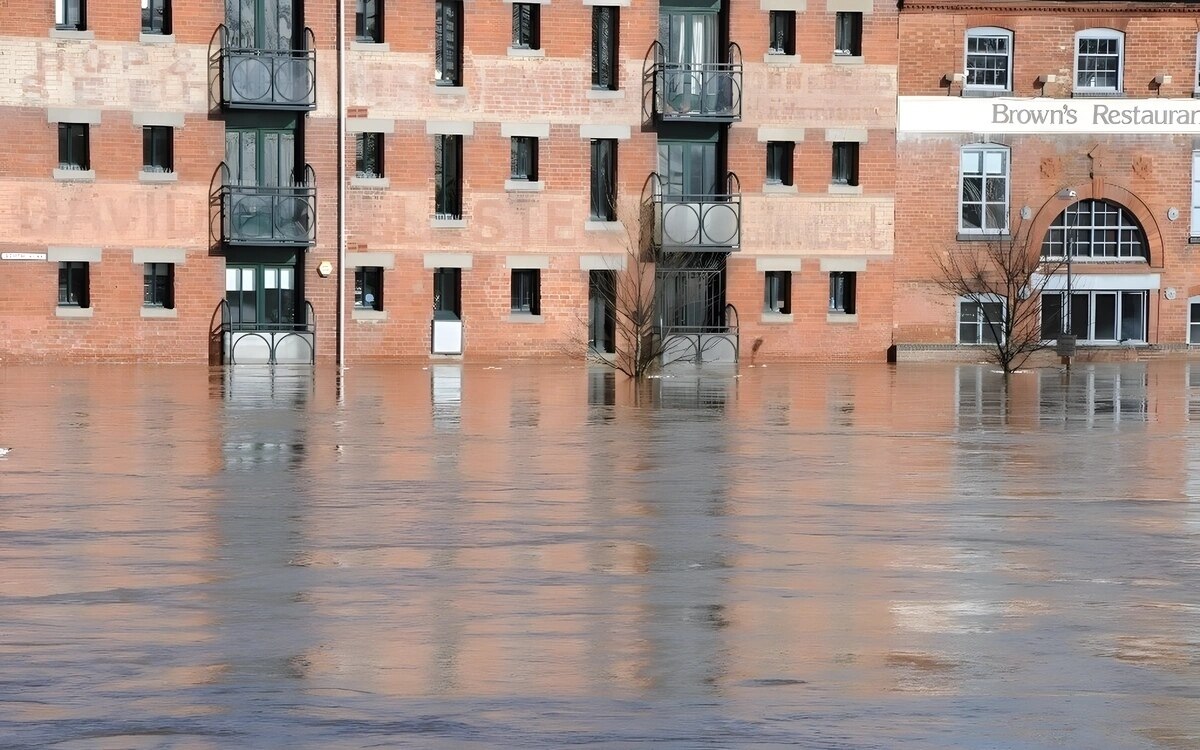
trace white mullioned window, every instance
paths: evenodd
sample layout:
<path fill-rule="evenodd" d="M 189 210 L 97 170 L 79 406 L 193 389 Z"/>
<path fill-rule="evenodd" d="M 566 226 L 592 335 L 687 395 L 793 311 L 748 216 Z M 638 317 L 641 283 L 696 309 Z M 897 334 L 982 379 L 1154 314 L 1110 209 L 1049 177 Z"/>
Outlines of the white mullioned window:
<path fill-rule="evenodd" d="M 1192 155 L 1191 188 L 1191 210 L 1190 233 L 1190 237 L 1200 237 L 1200 150 L 1193 150 Z"/>
<path fill-rule="evenodd" d="M 993 345 L 1004 340 L 1004 325 L 1005 303 L 1002 298 L 991 295 L 981 295 L 977 297 L 958 297 L 958 344 Z"/>
<path fill-rule="evenodd" d="M 1074 91 L 1086 93 L 1118 93 L 1122 91 L 1123 77 L 1123 49 L 1124 33 L 1111 29 L 1089 29 L 1076 33 L 1075 78 Z"/>
<path fill-rule="evenodd" d="M 970 90 L 993 91 L 1011 91 L 1012 50 L 1013 34 L 1009 30 L 993 27 L 980 27 L 967 30 L 965 46 L 965 87 Z"/>
<path fill-rule="evenodd" d="M 1053 220 L 1042 243 L 1042 257 L 1049 259 L 1065 258 L 1069 251 L 1072 258 L 1088 261 L 1117 261 L 1144 262 L 1148 260 L 1147 241 L 1144 233 L 1134 217 L 1121 205 L 1108 201 L 1085 199 L 1069 206 Z"/>
<path fill-rule="evenodd" d="M 1009 147 L 997 144 L 978 144 L 964 147 L 961 152 L 960 165 L 960 232 L 974 234 L 1005 234 L 1008 230 L 1009 172 Z"/>

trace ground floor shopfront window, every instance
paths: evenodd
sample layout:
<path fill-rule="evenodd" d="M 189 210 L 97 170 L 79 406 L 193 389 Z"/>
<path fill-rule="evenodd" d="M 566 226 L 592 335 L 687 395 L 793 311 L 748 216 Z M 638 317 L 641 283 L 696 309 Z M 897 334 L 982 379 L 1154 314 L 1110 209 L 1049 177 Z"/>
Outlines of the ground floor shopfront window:
<path fill-rule="evenodd" d="M 1073 334 L 1079 343 L 1111 344 L 1116 343 L 1143 343 L 1147 341 L 1147 316 L 1148 295 L 1146 291 L 1081 291 L 1044 293 L 1041 298 L 1041 319 L 1042 339 L 1055 341 L 1064 331 Z"/>

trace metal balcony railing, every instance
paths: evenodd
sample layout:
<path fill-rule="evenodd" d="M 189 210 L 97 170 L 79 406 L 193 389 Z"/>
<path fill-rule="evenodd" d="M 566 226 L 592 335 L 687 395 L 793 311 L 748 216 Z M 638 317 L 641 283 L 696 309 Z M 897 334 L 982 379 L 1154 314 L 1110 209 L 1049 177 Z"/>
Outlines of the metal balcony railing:
<path fill-rule="evenodd" d="M 658 120 L 666 122 L 735 122 L 742 118 L 743 54 L 736 43 L 729 43 L 726 62 L 696 63 L 679 63 L 665 61 L 662 43 L 656 41 L 651 45 L 644 62 L 644 82 L 646 98 L 653 104 L 653 114 Z"/>
<path fill-rule="evenodd" d="M 653 223 L 652 244 L 660 250 L 673 251 L 736 251 L 740 246 L 741 200 L 740 182 L 734 172 L 726 175 L 726 193 L 692 194 L 672 192 L 665 187 L 659 174 L 651 173 L 644 191 L 652 207 L 651 219 Z"/>
<path fill-rule="evenodd" d="M 278 364 L 301 363 L 315 364 L 316 334 L 315 309 L 310 301 L 304 300 L 304 320 L 284 323 L 274 322 L 233 322 L 228 302 L 222 299 L 214 314 L 214 323 L 210 333 L 219 352 L 217 363 L 228 365 L 239 364 L 239 355 L 243 364 Z"/>
<path fill-rule="evenodd" d="M 263 246 L 310 247 L 315 243 L 317 210 L 315 176 L 311 166 L 305 166 L 303 183 L 286 186 L 269 186 L 230 184 L 227 167 L 222 163 L 221 171 L 224 176 L 217 201 L 221 215 L 221 239 L 224 244 L 232 246 Z"/>
<path fill-rule="evenodd" d="M 232 109 L 265 109 L 303 111 L 316 109 L 316 65 L 315 36 L 310 28 L 304 28 L 303 47 L 299 49 L 269 49 L 246 46 L 247 40 L 229 32 L 222 24 L 216 34 L 217 51 L 210 55 L 210 61 L 216 66 L 221 106 Z"/>

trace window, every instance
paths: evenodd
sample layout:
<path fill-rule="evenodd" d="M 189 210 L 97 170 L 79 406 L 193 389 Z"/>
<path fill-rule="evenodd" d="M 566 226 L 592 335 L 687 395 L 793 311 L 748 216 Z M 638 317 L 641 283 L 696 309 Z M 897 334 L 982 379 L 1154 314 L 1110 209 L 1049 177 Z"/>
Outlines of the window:
<path fill-rule="evenodd" d="M 788 185 L 793 185 L 793 167 L 794 143 L 773 141 L 767 143 L 766 156 L 767 160 L 766 169 L 766 182 L 771 184 Z"/>
<path fill-rule="evenodd" d="M 1009 91 L 1011 87 L 1012 41 L 1012 32 L 1004 29 L 989 27 L 969 29 L 966 38 L 966 70 L 965 88 L 978 90 Z"/>
<path fill-rule="evenodd" d="M 615 221 L 616 215 L 617 141 L 610 139 L 593 139 L 591 143 L 590 202 L 590 215 L 592 219 L 604 221 Z"/>
<path fill-rule="evenodd" d="M 55 0 L 55 25 L 57 29 L 74 30 L 86 30 L 86 0 Z"/>
<path fill-rule="evenodd" d="M 964 148 L 960 155 L 960 215 L 959 230 L 964 233 L 1004 233 L 1008 231 L 1008 177 L 1009 167 L 1008 148 L 1001 146 L 973 146 Z"/>
<path fill-rule="evenodd" d="M 89 264 L 85 262 L 59 262 L 58 289 L 58 305 L 61 306 L 90 308 L 89 291 Z"/>
<path fill-rule="evenodd" d="M 511 279 L 511 312 L 535 315 L 540 315 L 540 269 L 513 269 Z"/>
<path fill-rule="evenodd" d="M 540 4 L 526 3 L 514 3 L 512 7 L 512 48 L 536 50 L 540 48 Z"/>
<path fill-rule="evenodd" d="M 775 55 L 795 55 L 795 35 L 796 15 L 795 11 L 770 11 L 769 20 L 769 34 L 768 53 Z"/>
<path fill-rule="evenodd" d="M 511 138 L 510 179 L 515 180 L 537 182 L 538 142 L 537 137 L 515 136 Z"/>
<path fill-rule="evenodd" d="M 592 13 L 592 88 L 611 90 L 617 90 L 619 85 L 619 71 L 617 65 L 619 18 L 619 8 L 612 6 L 594 6 Z"/>
<path fill-rule="evenodd" d="M 358 309 L 373 310 L 379 311 L 383 310 L 383 269 L 379 267 L 359 267 L 355 269 L 354 307 Z"/>
<path fill-rule="evenodd" d="M 1144 233 L 1133 217 L 1121 205 L 1099 200 L 1082 200 L 1070 206 L 1056 217 L 1044 238 L 1041 251 L 1044 258 L 1064 258 L 1069 250 L 1071 257 L 1089 260 L 1147 260 L 1147 245 Z"/>
<path fill-rule="evenodd" d="M 858 176 L 858 166 L 859 142 L 835 142 L 833 146 L 833 157 L 832 180 L 833 184 L 855 186 L 859 185 Z"/>
<path fill-rule="evenodd" d="M 60 123 L 58 127 L 59 139 L 59 169 L 66 170 L 90 170 L 89 141 L 89 128 L 88 124 L 66 123 Z"/>
<path fill-rule="evenodd" d="M 994 344 L 1004 340 L 1004 302 L 999 299 L 976 299 L 960 298 L 958 302 L 958 340 L 960 344 Z"/>
<path fill-rule="evenodd" d="M 1097 291 L 1081 292 L 1075 291 L 1070 294 L 1069 308 L 1064 308 L 1068 295 L 1064 292 L 1048 292 L 1041 295 L 1042 339 L 1055 340 L 1064 330 L 1074 334 L 1079 341 L 1104 342 L 1146 341 L 1147 295 L 1146 291 Z"/>
<path fill-rule="evenodd" d="M 830 288 L 829 311 L 835 313 L 854 314 L 856 309 L 855 302 L 856 272 L 830 272 Z"/>
<path fill-rule="evenodd" d="M 161 307 L 169 309 L 174 308 L 174 264 L 168 263 L 144 263 L 143 307 Z"/>
<path fill-rule="evenodd" d="M 462 219 L 462 137 L 458 135 L 436 135 L 435 140 L 435 214 L 437 218 L 450 219 Z"/>
<path fill-rule="evenodd" d="M 171 0 L 141 0 L 142 14 L 142 24 L 141 33 L 167 35 L 171 33 L 171 20 L 170 16 Z"/>
<path fill-rule="evenodd" d="M 1191 220 L 1190 237 L 1200 237 L 1200 150 L 1192 151 L 1191 192 Z"/>
<path fill-rule="evenodd" d="M 862 56 L 862 24 L 863 14 L 859 12 L 837 12 L 835 22 L 835 45 L 834 54 L 840 56 Z"/>
<path fill-rule="evenodd" d="M 437 0 L 436 5 L 435 30 L 435 84 L 443 86 L 462 86 L 462 0 Z"/>
<path fill-rule="evenodd" d="M 143 130 L 143 172 L 169 173 L 174 171 L 173 162 L 173 128 L 162 126 L 145 126 Z"/>
<path fill-rule="evenodd" d="M 355 27 L 355 39 L 360 42 L 379 43 L 383 41 L 382 16 L 381 10 L 382 0 L 357 0 L 356 4 Z"/>
<path fill-rule="evenodd" d="M 1188 343 L 1191 345 L 1200 345 L 1200 297 L 1192 297 L 1189 301 L 1189 314 Z"/>
<path fill-rule="evenodd" d="M 1122 70 L 1123 36 L 1121 32 L 1109 29 L 1094 29 L 1079 32 L 1076 36 L 1076 67 L 1075 90 L 1085 92 L 1109 93 L 1120 92 L 1122 88 Z"/>
<path fill-rule="evenodd" d="M 1194 92 L 1200 93 L 1200 34 L 1197 35 L 1196 54 L 1196 63 L 1195 72 L 1193 78 L 1193 82 Z"/>
<path fill-rule="evenodd" d="M 434 319 L 451 319 L 456 320 L 461 318 L 461 268 L 436 268 L 434 272 Z"/>
<path fill-rule="evenodd" d="M 361 178 L 384 178 L 384 136 L 380 133 L 358 133 L 355 138 L 356 159 L 355 176 Z"/>
<path fill-rule="evenodd" d="M 769 271 L 765 273 L 764 308 L 764 313 L 790 314 L 791 271 Z"/>

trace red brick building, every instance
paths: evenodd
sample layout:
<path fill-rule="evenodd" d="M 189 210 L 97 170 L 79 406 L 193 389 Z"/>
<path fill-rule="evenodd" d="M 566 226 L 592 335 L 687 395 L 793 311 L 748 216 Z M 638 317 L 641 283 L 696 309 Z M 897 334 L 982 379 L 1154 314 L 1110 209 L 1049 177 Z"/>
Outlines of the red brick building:
<path fill-rule="evenodd" d="M 1192 247 L 1200 235 L 1200 83 L 1197 58 L 1200 5 L 1180 2 L 963 2 L 952 0 L 905 0 L 900 18 L 900 55 L 895 290 L 895 338 L 898 359 L 979 357 L 975 346 L 988 336 L 977 301 L 954 297 L 938 287 L 936 256 L 1028 234 L 1028 248 L 1055 267 L 1038 289 L 1041 337 L 1053 341 L 1069 329 L 1088 356 L 1140 356 L 1148 350 L 1183 349 L 1200 338 L 1200 278 Z M 1062 264 L 1068 256 L 1073 260 L 1070 282 Z"/>
<path fill-rule="evenodd" d="M 882 359 L 891 342 L 898 11 L 890 0 L 574 0 L 516 3 L 506 0 L 345 1 L 345 86 L 339 90 L 337 7 L 328 0 L 142 0 L 15 0 L 0 17 L 0 122 L 0 192 L 0 360 L 243 361 L 333 359 L 342 318 L 347 361 L 456 355 L 472 358 L 573 355 L 615 347 L 606 275 L 629 270 L 630 247 L 648 243 L 657 259 L 661 333 L 700 342 L 707 359 L 728 359 L 756 348 L 759 359 Z"/>

